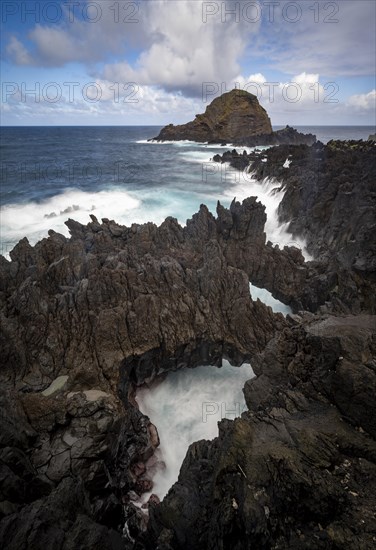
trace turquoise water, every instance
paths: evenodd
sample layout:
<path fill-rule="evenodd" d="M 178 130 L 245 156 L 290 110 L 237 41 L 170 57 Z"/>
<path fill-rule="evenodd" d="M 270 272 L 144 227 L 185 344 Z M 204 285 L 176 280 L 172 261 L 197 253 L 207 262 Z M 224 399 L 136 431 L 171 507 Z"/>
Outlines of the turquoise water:
<path fill-rule="evenodd" d="M 227 148 L 189 142 L 167 143 L 151 143 L 146 140 L 157 135 L 160 127 L 2 127 L 0 144 L 1 160 L 1 252 L 5 254 L 25 235 L 32 244 L 47 235 L 50 228 L 68 235 L 65 222 L 70 216 L 84 224 L 90 221 L 90 212 L 99 218 L 106 217 L 128 225 L 135 222 L 141 223 L 149 221 L 160 223 L 168 216 L 176 217 L 182 225 L 204 202 L 213 213 L 218 199 L 227 207 L 235 196 L 239 200 L 255 194 L 266 205 L 268 214 L 267 233 L 269 239 L 281 245 L 293 240 L 285 234 L 283 228 L 277 231 L 274 215 L 277 203 L 270 198 L 270 186 L 264 189 L 247 175 L 237 173 L 226 165 L 221 166 L 210 161 L 215 154 Z M 304 132 L 314 132 L 323 142 L 334 137 L 345 139 L 365 138 L 374 131 L 373 127 L 301 127 Z"/>

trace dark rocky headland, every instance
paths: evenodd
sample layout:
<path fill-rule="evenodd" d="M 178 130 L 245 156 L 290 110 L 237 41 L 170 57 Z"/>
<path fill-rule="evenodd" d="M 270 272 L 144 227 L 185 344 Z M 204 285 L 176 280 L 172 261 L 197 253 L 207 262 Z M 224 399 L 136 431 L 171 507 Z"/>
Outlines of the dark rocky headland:
<path fill-rule="evenodd" d="M 151 223 L 126 227 L 106 219 L 83 225 L 69 219 L 70 239 L 50 230 L 49 237 L 32 247 L 25 238 L 11 251 L 11 262 L 0 256 L 2 344 L 0 442 L 0 546 L 7 550 L 61 549 L 240 550 L 372 550 L 376 544 L 376 353 L 375 144 L 370 142 L 332 142 L 328 144 L 281 146 L 247 156 L 229 152 L 217 159 L 254 172 L 257 178 L 272 177 L 278 179 L 281 194 L 280 221 L 289 221 L 292 234 L 305 236 L 314 261 L 305 262 L 299 248 L 271 246 L 264 233 L 265 209 L 253 196 L 226 209 L 219 203 L 215 217 L 203 206 L 183 228 L 171 217 L 159 227 Z M 157 427 L 136 408 L 134 394 L 138 386 L 168 371 L 205 364 L 218 365 L 224 356 L 235 366 L 249 359 L 256 374 L 244 387 L 248 411 L 235 421 L 221 420 L 218 438 L 190 445 L 177 481 L 160 505 L 155 498 L 149 503 L 149 520 L 132 504 L 131 497 L 151 489 L 145 464 L 158 445 Z M 269 289 L 275 297 L 290 305 L 294 313 L 286 318 L 250 297 L 248 282 Z"/>
<path fill-rule="evenodd" d="M 312 134 L 303 134 L 288 126 L 280 131 L 273 131 L 269 117 L 265 109 L 260 105 L 256 96 L 246 91 L 234 89 L 231 91 L 223 94 L 212 101 L 203 114 L 198 114 L 194 120 L 186 124 L 175 126 L 171 124 L 165 126 L 154 140 L 161 141 L 175 141 L 186 140 L 199 142 L 218 143 L 225 145 L 229 143 L 234 145 L 247 146 L 289 144 L 305 144 L 310 145 L 316 141 L 316 137 Z"/>

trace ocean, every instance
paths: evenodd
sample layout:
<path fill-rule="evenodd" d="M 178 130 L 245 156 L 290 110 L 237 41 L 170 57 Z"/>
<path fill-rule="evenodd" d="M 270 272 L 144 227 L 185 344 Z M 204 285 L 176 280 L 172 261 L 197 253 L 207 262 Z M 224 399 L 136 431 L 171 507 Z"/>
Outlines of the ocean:
<path fill-rule="evenodd" d="M 197 211 L 201 203 L 205 203 L 213 213 L 218 199 L 227 207 L 235 196 L 240 201 L 247 196 L 256 195 L 266 204 L 268 217 L 267 234 L 270 241 L 284 245 L 293 242 L 303 246 L 299 239 L 293 238 L 277 227 L 273 218 L 277 199 L 270 196 L 270 185 L 262 186 L 250 178 L 249 174 L 236 173 L 226 165 L 221 166 L 211 161 L 212 157 L 228 148 L 188 142 L 166 143 L 149 143 L 148 139 L 158 135 L 160 127 L 2 127 L 0 143 L 1 177 L 1 253 L 7 256 L 15 244 L 26 235 L 32 245 L 48 234 L 49 228 L 68 235 L 64 221 L 71 217 L 83 223 L 90 221 L 89 214 L 94 214 L 98 219 L 106 217 L 126 225 L 151 221 L 159 224 L 168 216 L 173 216 L 182 224 Z M 376 130 L 371 127 L 299 127 L 299 131 L 315 133 L 320 140 L 326 143 L 330 139 L 365 139 Z"/>

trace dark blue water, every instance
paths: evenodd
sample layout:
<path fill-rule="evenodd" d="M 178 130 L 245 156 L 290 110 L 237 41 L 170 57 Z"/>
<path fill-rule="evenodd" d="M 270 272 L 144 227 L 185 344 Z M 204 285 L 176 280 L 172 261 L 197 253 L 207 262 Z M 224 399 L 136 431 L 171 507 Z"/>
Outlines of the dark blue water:
<path fill-rule="evenodd" d="M 109 217 L 128 225 L 134 222 L 152 221 L 159 223 L 168 215 L 176 216 L 182 224 L 196 211 L 201 203 L 205 203 L 214 211 L 218 198 L 227 206 L 235 195 L 239 199 L 256 192 L 247 181 L 239 181 L 228 169 L 211 162 L 213 155 L 224 150 L 223 147 L 186 142 L 157 144 L 146 141 L 159 133 L 160 127 L 3 127 L 1 131 L 0 147 L 1 165 L 1 234 L 2 250 L 10 248 L 22 237 L 27 236 L 32 243 L 46 235 L 49 227 L 67 234 L 64 222 L 69 216 L 83 223 L 90 221 L 89 212 L 99 217 Z M 330 139 L 365 139 L 376 130 L 372 127 L 300 127 L 300 131 L 315 133 L 321 141 L 326 142 Z"/>
<path fill-rule="evenodd" d="M 24 202 L 49 198 L 71 187 L 85 191 L 107 189 L 114 185 L 141 186 L 146 184 L 144 173 L 151 173 L 156 160 L 163 160 L 160 155 L 153 155 L 156 151 L 136 142 L 152 136 L 159 130 L 155 128 L 85 127 L 23 127 L 21 128 L 4 128 L 2 132 L 1 145 L 1 156 L 4 182 L 2 190 L 2 200 L 4 205 L 14 202 Z M 167 173 L 164 169 L 164 162 L 159 162 L 158 173 L 164 184 Z"/>

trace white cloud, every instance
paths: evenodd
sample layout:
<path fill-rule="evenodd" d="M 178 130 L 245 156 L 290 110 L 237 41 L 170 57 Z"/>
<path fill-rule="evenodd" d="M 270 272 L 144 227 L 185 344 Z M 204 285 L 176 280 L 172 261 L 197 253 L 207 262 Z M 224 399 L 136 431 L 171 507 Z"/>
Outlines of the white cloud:
<path fill-rule="evenodd" d="M 6 51 L 11 60 L 18 65 L 31 65 L 33 62 L 32 58 L 22 43 L 14 36 L 12 36 L 7 46 Z"/>
<path fill-rule="evenodd" d="M 252 74 L 247 78 L 241 75 L 235 78 L 232 84 L 256 95 L 270 117 L 273 125 L 315 125 L 342 124 L 371 124 L 375 123 L 376 105 L 376 91 L 372 90 L 368 93 L 351 96 L 347 99 L 342 98 L 339 92 L 339 88 L 335 83 L 325 82 L 318 73 L 311 73 L 304 71 L 283 82 L 275 82 L 260 73 Z"/>
<path fill-rule="evenodd" d="M 203 2 L 191 0 L 146 0 L 136 3 L 123 0 L 113 3 L 106 0 L 83 0 L 75 11 L 69 3 L 62 5 L 64 20 L 56 24 L 46 21 L 32 29 L 29 37 L 34 46 L 30 52 L 15 36 L 11 37 L 7 50 L 14 62 L 20 65 L 61 66 L 72 61 L 89 63 L 108 60 L 109 53 L 116 56 L 116 62 L 107 67 L 103 76 L 113 77 L 116 69 L 127 70 L 143 84 L 163 85 L 171 89 L 184 88 L 197 92 L 198 84 L 203 81 L 229 81 L 239 73 L 239 63 L 246 48 L 249 61 L 268 58 L 268 64 L 288 74 L 302 72 L 308 68 L 309 72 L 334 77 L 338 75 L 368 75 L 374 73 L 375 32 L 376 3 L 372 0 L 339 0 L 332 2 L 321 0 L 313 3 L 279 0 L 274 7 L 274 17 L 272 21 L 265 1 L 261 3 L 262 19 L 249 23 L 250 11 L 246 9 L 250 2 L 242 0 L 233 3 L 216 1 L 212 3 L 217 12 L 203 21 Z M 142 52 L 132 71 L 125 61 L 132 47 Z M 83 12 L 88 3 L 87 15 L 94 18 L 99 9 L 100 17 L 94 22 L 82 21 L 77 12 Z M 286 10 L 286 6 L 296 4 L 301 11 L 298 22 L 293 23 L 287 19 L 294 15 L 294 9 Z M 225 17 L 223 10 L 238 6 L 239 20 L 229 14 Z M 130 5 L 138 6 L 136 14 L 127 9 Z"/>
<path fill-rule="evenodd" d="M 67 32 L 59 28 L 45 27 L 38 25 L 34 29 L 30 34 L 30 38 L 36 46 L 38 52 L 45 64 L 53 66 L 59 66 L 63 65 L 67 62 L 74 60 L 77 56 L 77 49 L 78 45 Z"/>
<path fill-rule="evenodd" d="M 140 14 L 132 16 L 131 12 L 124 9 L 137 3 L 122 0 L 112 3 L 107 0 L 97 0 L 93 2 L 89 0 L 82 0 L 81 2 L 65 3 L 61 4 L 63 19 L 56 24 L 52 24 L 46 17 L 42 18 L 42 24 L 37 24 L 31 31 L 28 36 L 33 45 L 33 52 L 22 57 L 20 45 L 26 51 L 24 46 L 12 36 L 8 45 L 11 49 L 9 55 L 16 64 L 49 67 L 60 67 L 71 62 L 91 63 L 105 60 L 109 54 L 118 54 L 124 56 L 131 48 L 147 43 L 148 39 L 145 34 L 142 22 L 142 10 L 147 8 L 149 2 L 139 2 Z M 83 13 L 87 15 L 91 21 L 81 19 Z M 118 18 L 114 10 L 114 6 L 119 10 Z M 16 49 L 15 53 L 20 52 L 18 56 L 11 51 Z"/>
<path fill-rule="evenodd" d="M 290 80 L 283 82 L 278 82 L 271 79 L 267 79 L 266 76 L 260 73 L 252 74 L 247 78 L 241 75 L 234 79 L 232 85 L 240 88 L 256 95 L 263 106 L 267 109 L 268 113 L 286 112 L 291 112 L 317 110 L 327 97 L 328 95 L 324 87 L 320 82 L 319 74 L 303 72 L 294 76 Z"/>
<path fill-rule="evenodd" d="M 278 92 L 276 95 L 278 107 L 287 112 L 292 111 L 314 110 L 323 109 L 323 105 L 328 104 L 326 91 L 320 81 L 319 74 L 303 72 L 292 77 L 290 81 L 280 82 L 277 88 Z M 340 100 L 334 96 L 331 103 L 336 103 Z"/>
<path fill-rule="evenodd" d="M 149 35 L 153 37 L 153 43 L 143 51 L 137 62 L 137 67 L 133 68 L 126 62 L 115 63 L 106 65 L 103 71 L 103 78 L 115 81 L 135 81 L 142 85 L 162 86 L 167 90 L 183 90 L 187 95 L 200 96 L 203 82 L 221 83 L 231 81 L 240 70 L 239 61 L 249 38 L 249 28 L 244 21 L 238 22 L 229 18 L 225 23 L 221 23 L 220 14 L 204 23 L 202 15 L 202 3 L 183 0 L 172 2 L 165 0 L 149 2 L 149 8 L 145 14 L 144 25 Z M 257 25 L 252 27 L 252 32 L 257 31 Z"/>
<path fill-rule="evenodd" d="M 231 87 L 237 87 L 250 92 L 250 93 L 254 93 L 257 88 L 265 83 L 266 79 L 264 75 L 260 73 L 252 74 L 247 78 L 242 75 L 238 75 L 231 83 Z M 253 84 L 255 89 L 255 90 L 252 90 Z"/>
<path fill-rule="evenodd" d="M 204 99 L 201 95 L 201 81 L 195 89 L 196 78 L 207 78 L 207 73 L 195 55 L 182 55 L 190 42 L 189 31 L 184 41 L 186 46 L 178 42 L 175 32 L 162 35 L 156 18 L 153 29 L 159 36 L 159 55 L 155 54 L 152 45 L 145 53 L 145 62 L 134 68 L 125 62 L 106 66 L 102 78 L 96 78 L 95 71 L 87 81 L 81 79 L 81 83 L 73 88 L 68 87 L 63 77 L 61 82 L 40 83 L 40 102 L 36 102 L 32 92 L 23 97 L 20 83 L 19 89 L 6 88 L 7 96 L 2 110 L 8 121 L 13 117 L 23 116 L 25 124 L 44 119 L 58 123 L 63 117 L 65 122 L 76 123 L 75 114 L 85 123 L 146 124 L 184 123 L 193 119 L 196 114 L 204 111 L 208 104 L 216 96 L 234 87 L 239 87 L 257 95 L 260 102 L 267 111 L 274 125 L 336 124 L 340 123 L 371 124 L 375 115 L 376 91 L 354 95 L 345 100 L 333 85 L 328 86 L 319 74 L 304 71 L 278 83 L 261 72 L 253 73 L 247 77 L 235 71 L 236 62 L 230 72 L 238 75 L 227 79 L 225 74 L 213 81 L 217 89 L 208 93 Z M 158 60 L 164 56 L 165 64 L 154 62 L 154 54 Z M 171 54 L 172 47 L 176 47 L 180 57 Z M 191 63 L 196 67 L 196 73 L 187 69 Z M 26 83 L 26 89 L 34 89 L 33 83 Z M 159 85 L 154 85 L 154 79 L 158 79 Z M 59 45 L 63 48 L 65 37 Z M 59 100 L 52 100 L 56 94 Z M 179 64 L 186 67 L 180 70 Z M 59 39 L 59 33 L 54 40 Z M 90 117 L 95 117 L 94 123 Z"/>
<path fill-rule="evenodd" d="M 284 11 L 287 4 L 294 4 L 286 0 L 279 0 L 278 5 L 275 9 L 275 17 L 273 22 L 264 21 L 263 32 L 259 36 L 257 43 L 250 46 L 250 52 L 268 58 L 271 66 L 289 74 L 294 74 L 302 72 L 308 68 L 310 72 L 333 77 L 340 75 L 344 76 L 369 75 L 374 73 L 375 65 L 374 53 L 376 48 L 374 26 L 374 22 L 376 18 L 376 2 L 372 0 L 338 0 L 334 2 L 320 0 L 313 3 L 307 2 L 295 2 L 301 10 L 300 19 L 294 24 L 285 19 L 289 12 Z M 288 17 L 293 17 L 293 9 Z"/>
<path fill-rule="evenodd" d="M 376 91 L 375 89 L 365 94 L 359 94 L 351 96 L 348 101 L 348 105 L 355 108 L 355 109 L 364 111 L 365 110 L 372 112 L 375 112 L 376 108 Z"/>
<path fill-rule="evenodd" d="M 99 0 L 95 3 L 101 8 L 101 18 L 92 24 L 75 18 L 73 22 L 57 25 L 39 24 L 28 34 L 33 46 L 33 54 L 28 54 L 23 45 L 14 38 L 11 49 L 17 48 L 18 55 L 13 55 L 13 60 L 18 63 L 51 67 L 60 67 L 70 62 L 82 62 L 92 67 L 93 62 L 106 61 L 109 56 L 116 57 L 116 61 L 106 64 L 100 77 L 117 82 L 136 82 L 140 85 L 163 86 L 166 90 L 181 91 L 190 96 L 200 96 L 203 82 L 230 82 L 240 71 L 239 61 L 251 36 L 259 30 L 260 22 L 250 25 L 242 17 L 238 20 L 230 16 L 222 20 L 220 11 L 203 22 L 203 3 L 190 0 L 157 0 L 140 2 L 139 12 L 135 16 L 139 22 L 125 23 L 121 20 L 124 12 L 120 9 L 119 22 L 114 21 L 114 6 L 123 7 L 123 2 L 112 4 L 105 0 Z M 131 49 L 139 51 L 136 61 L 131 63 L 128 56 Z M 246 0 L 237 1 L 239 9 L 246 4 Z M 133 3 L 125 2 L 125 6 Z"/>
<path fill-rule="evenodd" d="M 78 116 L 83 124 L 127 124 L 164 125 L 171 122 L 175 124 L 191 121 L 197 113 L 203 112 L 207 105 L 213 98 L 209 96 L 205 105 L 201 98 L 188 97 L 179 92 L 165 90 L 161 87 L 146 85 L 127 86 L 123 88 L 121 83 L 103 79 L 97 79 L 94 86 L 83 85 L 75 88 L 74 101 L 70 101 L 68 88 L 61 85 L 62 97 L 56 102 L 48 101 L 47 93 L 41 84 L 41 99 L 37 103 L 31 94 L 25 99 L 19 91 L 10 96 L 7 102 L 1 105 L 5 123 L 22 118 L 24 124 L 44 123 L 48 121 L 57 124 L 75 124 Z M 256 84 L 260 92 L 259 100 L 270 116 L 273 125 L 368 124 L 372 124 L 375 117 L 376 90 L 354 96 L 336 103 L 328 103 L 328 91 L 322 83 L 318 74 L 304 72 L 292 77 L 290 81 L 271 83 L 263 73 L 252 74 L 247 78 L 239 75 L 233 83 L 255 94 L 257 90 L 249 87 L 250 83 Z M 50 89 L 49 95 L 53 96 L 54 89 Z"/>
<path fill-rule="evenodd" d="M 114 113 L 123 111 L 146 114 L 168 114 L 175 116 L 189 112 L 195 112 L 200 106 L 199 102 L 193 98 L 186 97 L 180 93 L 168 92 L 160 88 L 146 85 L 142 86 L 135 84 L 123 85 L 116 82 L 105 80 L 96 80 L 96 87 L 88 88 L 87 95 L 89 101 L 97 96 L 97 90 L 100 90 L 100 101 L 95 103 L 104 112 L 110 112 Z"/>
<path fill-rule="evenodd" d="M 188 98 L 179 93 L 167 92 L 160 88 L 145 86 L 130 87 L 125 90 L 116 86 L 111 81 L 97 80 L 95 86 L 75 88 L 74 101 L 70 101 L 67 90 L 61 85 L 64 95 L 56 102 L 51 102 L 46 99 L 46 94 L 41 94 L 38 102 L 31 96 L 23 100 L 20 93 L 15 94 L 5 103 L 0 103 L 0 109 L 5 117 L 4 124 L 22 119 L 24 124 L 42 124 L 48 121 L 53 124 L 76 124 L 79 116 L 82 123 L 91 124 L 126 124 L 164 125 L 167 118 L 179 122 L 184 122 L 193 117 L 195 113 L 200 111 L 201 103 L 193 98 Z"/>

